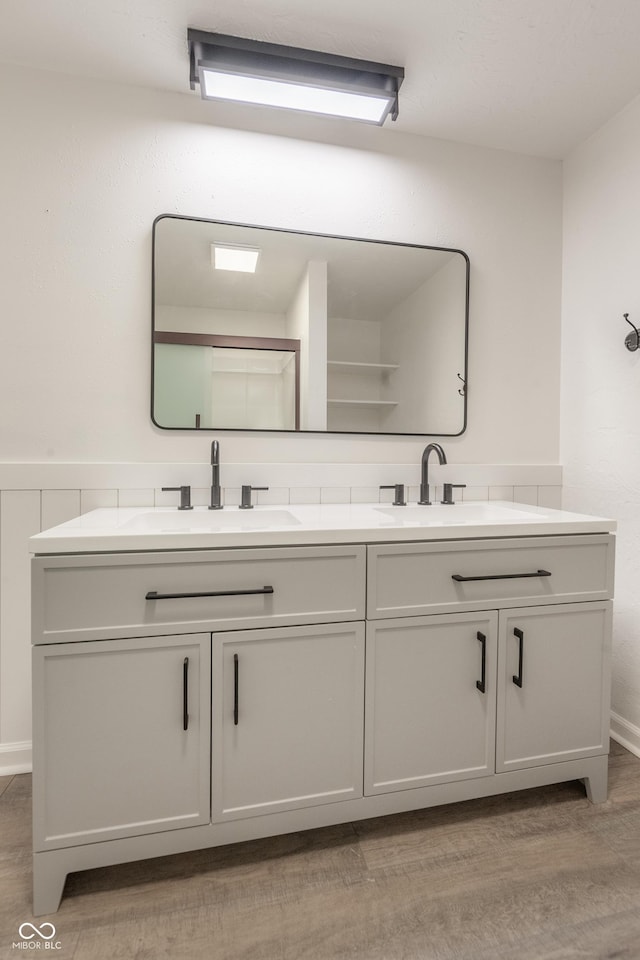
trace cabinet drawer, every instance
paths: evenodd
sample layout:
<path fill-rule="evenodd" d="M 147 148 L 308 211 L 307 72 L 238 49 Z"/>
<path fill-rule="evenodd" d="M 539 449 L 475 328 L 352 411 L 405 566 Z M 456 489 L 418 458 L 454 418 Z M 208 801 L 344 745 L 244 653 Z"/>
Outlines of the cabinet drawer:
<path fill-rule="evenodd" d="M 341 546 L 208 551 L 34 558 L 32 569 L 34 605 L 32 613 L 33 643 L 102 639 L 169 633 L 178 625 L 187 632 L 363 619 L 365 594 L 365 547 Z"/>
<path fill-rule="evenodd" d="M 612 597 L 614 568 L 614 537 L 609 535 L 573 536 L 378 545 L 368 546 L 368 618 L 373 619 L 515 606 L 606 599 Z"/>

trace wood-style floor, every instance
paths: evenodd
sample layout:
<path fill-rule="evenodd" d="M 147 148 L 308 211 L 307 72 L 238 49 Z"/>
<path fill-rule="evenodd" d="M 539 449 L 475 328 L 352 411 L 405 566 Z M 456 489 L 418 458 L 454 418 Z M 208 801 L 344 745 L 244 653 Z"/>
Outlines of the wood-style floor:
<path fill-rule="evenodd" d="M 640 960 L 640 760 L 613 742 L 610 763 L 610 793 L 607 803 L 593 807 L 577 782 L 297 834 L 70 875 L 59 913 L 34 921 L 31 914 L 30 775 L 0 778 L 0 958 L 25 954 L 81 960 L 345 960 Z M 40 925 L 46 920 L 54 923 L 59 950 L 22 950 L 11 945 L 19 940 L 18 928 L 25 920 Z"/>

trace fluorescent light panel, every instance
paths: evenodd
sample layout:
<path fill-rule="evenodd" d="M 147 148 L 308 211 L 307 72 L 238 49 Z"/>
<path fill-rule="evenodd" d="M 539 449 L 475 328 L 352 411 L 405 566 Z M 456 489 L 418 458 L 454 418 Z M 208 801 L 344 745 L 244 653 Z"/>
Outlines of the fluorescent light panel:
<path fill-rule="evenodd" d="M 381 125 L 389 114 L 395 120 L 398 112 L 398 92 L 404 76 L 403 68 L 312 51 L 189 29 L 188 34 L 190 57 L 190 80 L 192 90 L 198 83 L 202 98 L 297 110 L 359 120 Z"/>
<path fill-rule="evenodd" d="M 211 251 L 213 269 L 250 273 L 255 273 L 260 252 L 259 249 L 233 245 L 211 244 Z"/>
<path fill-rule="evenodd" d="M 379 97 L 296 83 L 255 77 L 241 76 L 202 68 L 200 74 L 204 98 L 235 101 L 355 119 L 378 124 L 383 122 L 393 103 L 393 97 Z"/>

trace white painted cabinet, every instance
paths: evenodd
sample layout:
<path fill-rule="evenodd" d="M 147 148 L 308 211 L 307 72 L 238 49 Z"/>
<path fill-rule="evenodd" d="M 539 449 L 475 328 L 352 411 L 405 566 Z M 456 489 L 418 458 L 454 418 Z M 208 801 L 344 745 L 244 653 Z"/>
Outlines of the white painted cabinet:
<path fill-rule="evenodd" d="M 32 588 L 34 597 L 32 627 L 35 644 L 160 635 L 355 620 L 364 620 L 365 580 L 365 550 L 362 546 L 338 545 L 331 546 L 220 550 L 159 551 L 144 553 L 61 555 L 35 558 L 32 565 Z"/>
<path fill-rule="evenodd" d="M 447 783 L 586 758 L 604 756 L 608 753 L 611 614 L 609 601 L 522 608 L 483 614 L 457 614 L 375 621 L 367 624 L 365 795 L 417 788 L 432 783 Z M 597 801 L 606 799 L 606 776 L 586 785 L 590 796 Z"/>
<path fill-rule="evenodd" d="M 494 774 L 496 689 L 497 617 L 496 612 L 483 615 L 467 614 L 387 620 L 369 623 L 367 627 L 367 650 L 365 794 L 382 793 L 471 778 L 489 776 Z"/>
<path fill-rule="evenodd" d="M 36 851 L 127 837 L 209 822 L 209 785 L 208 781 L 210 640 L 208 635 L 38 646 L 34 651 L 34 842 Z"/>
<path fill-rule="evenodd" d="M 213 636 L 213 698 L 212 819 L 234 819 L 362 796 L 364 632 L 363 623 L 262 630 L 219 634 Z"/>
<path fill-rule="evenodd" d="M 43 555 L 33 560 L 34 768 L 34 915 L 55 912 L 69 871 L 209 847 L 579 778 L 593 801 L 606 799 L 613 538 L 603 534 L 292 547 Z"/>
<path fill-rule="evenodd" d="M 520 769 L 608 753 L 609 715 L 611 608 L 610 603 L 584 603 L 517 609 L 501 613 L 498 664 L 497 772 Z"/>

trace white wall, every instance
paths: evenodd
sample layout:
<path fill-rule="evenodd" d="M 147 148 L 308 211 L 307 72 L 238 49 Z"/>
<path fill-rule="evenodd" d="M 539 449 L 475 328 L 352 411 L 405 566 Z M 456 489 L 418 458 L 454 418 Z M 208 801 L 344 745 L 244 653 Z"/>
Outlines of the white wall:
<path fill-rule="evenodd" d="M 261 337 L 259 336 L 281 337 L 285 336 L 286 317 L 280 313 L 264 313 L 248 311 L 241 311 L 241 326 L 238 325 L 238 311 L 200 307 L 179 306 L 155 303 L 155 329 L 163 331 L 212 334 L 223 334 Z"/>
<path fill-rule="evenodd" d="M 640 241 L 640 99 L 636 100 L 568 158 L 565 164 L 562 365 L 562 458 L 564 465 L 563 506 L 618 519 L 612 698 L 613 719 L 612 728 L 618 738 L 640 752 L 640 350 L 631 354 L 623 343 L 629 328 L 622 316 L 625 312 L 640 325 L 639 245 Z"/>
<path fill-rule="evenodd" d="M 420 424 L 438 424 L 445 434 L 459 433 L 464 421 L 463 400 L 459 392 L 462 381 L 457 379 L 456 373 L 463 377 L 464 340 L 462 319 L 465 311 L 464 291 L 465 287 L 462 258 L 458 255 L 451 259 L 390 313 L 382 325 L 382 360 L 399 364 L 399 371 L 390 379 L 384 395 L 398 401 L 398 406 L 391 412 L 386 421 L 388 429 L 420 429 Z"/>
<path fill-rule="evenodd" d="M 176 213 L 382 239 L 463 247 L 471 258 L 470 420 L 467 435 L 449 444 L 451 458 L 460 462 L 556 462 L 558 457 L 559 317 L 561 234 L 561 171 L 559 163 L 403 135 L 390 130 L 335 123 L 299 124 L 301 135 L 327 137 L 325 143 L 211 125 L 217 109 L 194 96 L 158 93 L 47 75 L 44 80 L 3 67 L 0 71 L 0 102 L 4 147 L 0 161 L 2 311 L 5 339 L 0 361 L 0 427 L 4 460 L 206 461 L 201 437 L 161 433 L 149 420 L 151 226 L 158 213 Z M 235 462 L 317 460 L 375 462 L 414 461 L 424 444 L 419 440 L 285 438 L 225 436 L 225 457 Z"/>
<path fill-rule="evenodd" d="M 0 752 L 26 757 L 29 741 L 29 640 L 27 534 L 95 505 L 157 502 L 160 486 L 186 482 L 203 491 L 208 482 L 209 435 L 159 430 L 150 420 L 151 231 L 154 217 L 166 213 L 464 249 L 471 259 L 469 425 L 466 435 L 445 442 L 454 482 L 468 482 L 468 496 L 507 495 L 538 500 L 540 484 L 558 482 L 548 470 L 558 463 L 559 349 L 561 237 L 561 169 L 558 163 L 333 121 L 225 111 L 194 96 L 147 91 L 2 67 L 0 71 L 0 121 L 4 146 L 0 154 L 0 322 L 2 329 L 0 366 Z M 222 484 L 270 483 L 274 495 L 303 498 L 377 496 L 377 483 L 416 483 L 424 438 L 229 435 L 221 435 Z M 498 465 L 498 472 L 483 472 L 485 463 Z"/>

